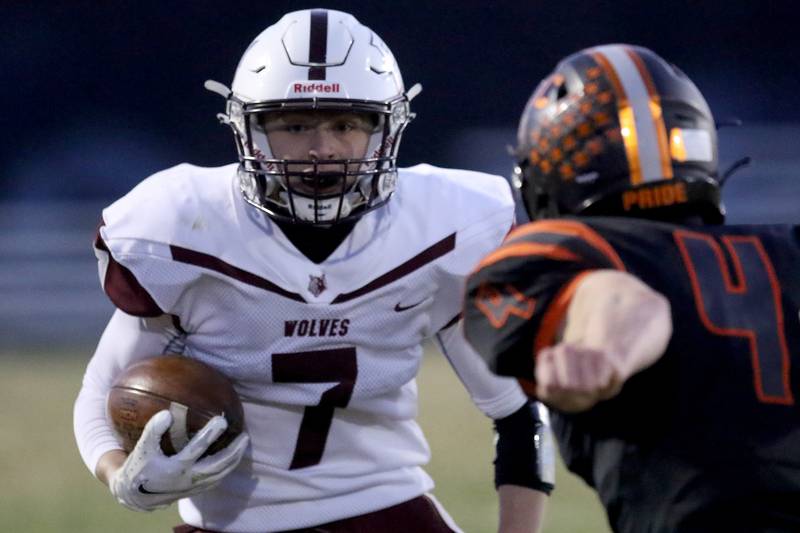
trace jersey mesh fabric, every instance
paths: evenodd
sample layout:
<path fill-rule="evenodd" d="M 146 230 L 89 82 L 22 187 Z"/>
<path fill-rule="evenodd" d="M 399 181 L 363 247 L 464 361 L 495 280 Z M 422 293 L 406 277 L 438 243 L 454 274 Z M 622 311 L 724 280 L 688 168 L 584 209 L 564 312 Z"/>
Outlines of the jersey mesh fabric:
<path fill-rule="evenodd" d="M 502 178 L 473 173 L 423 167 L 402 171 L 396 197 L 384 208 L 365 216 L 337 251 L 319 265 L 301 257 L 275 225 L 258 226 L 230 185 L 231 168 L 201 169 L 184 165 L 153 177 L 104 212 L 103 238 L 114 260 L 127 267 L 164 312 L 178 316 L 185 332 L 185 354 L 218 368 L 232 378 L 243 401 L 251 449 L 237 469 L 214 490 L 181 502 L 180 513 L 187 523 L 211 529 L 245 531 L 284 530 L 314 525 L 390 506 L 431 490 L 433 483 L 420 467 L 428 461 L 429 449 L 416 422 L 417 391 L 414 379 L 422 360 L 422 344 L 459 312 L 463 279 L 480 257 L 498 244 L 510 225 L 514 207 Z M 505 416 L 517 409 L 521 395 L 515 383 L 491 376 L 484 366 L 471 364 L 463 370 L 494 415 Z M 321 404 L 331 408 L 329 428 L 316 428 L 317 458 L 297 466 L 297 455 L 308 447 L 302 424 Z M 451 358 L 474 358 L 476 354 L 455 344 Z M 192 251 L 176 259 L 176 249 Z M 448 204 L 448 212 L 431 208 Z M 243 235 L 241 245 L 232 235 Z"/>
<path fill-rule="evenodd" d="M 800 378 L 800 320 L 800 281 L 796 275 L 800 252 L 800 233 L 797 226 L 767 225 L 686 227 L 659 222 L 626 218 L 586 217 L 535 222 L 519 228 L 469 281 L 465 320 L 470 338 L 503 374 L 532 379 L 535 343 L 548 328 L 545 318 L 563 287 L 582 272 L 598 269 L 624 269 L 669 299 L 672 311 L 673 334 L 666 352 L 655 364 L 630 377 L 618 395 L 581 414 L 553 413 L 553 427 L 566 466 L 597 490 L 614 531 L 799 531 L 800 435 L 797 383 Z M 532 313 L 525 314 L 520 302 L 531 302 Z"/>

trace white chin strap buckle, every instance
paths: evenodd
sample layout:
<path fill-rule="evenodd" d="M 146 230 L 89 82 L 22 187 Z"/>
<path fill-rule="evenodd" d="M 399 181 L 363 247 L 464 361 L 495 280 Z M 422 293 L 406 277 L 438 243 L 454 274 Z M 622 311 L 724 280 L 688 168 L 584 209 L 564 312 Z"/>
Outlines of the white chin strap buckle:
<path fill-rule="evenodd" d="M 292 211 L 297 219 L 310 222 L 332 222 L 343 219 L 349 215 L 352 210 L 351 203 L 347 197 L 316 200 L 296 194 L 292 195 L 291 204 Z M 341 202 L 341 212 L 338 211 Z"/>

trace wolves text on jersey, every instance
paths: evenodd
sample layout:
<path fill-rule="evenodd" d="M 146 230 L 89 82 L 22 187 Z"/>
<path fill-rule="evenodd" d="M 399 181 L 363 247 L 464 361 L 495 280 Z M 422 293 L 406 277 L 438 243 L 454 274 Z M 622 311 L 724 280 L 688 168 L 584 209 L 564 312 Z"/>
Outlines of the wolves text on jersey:
<path fill-rule="evenodd" d="M 284 323 L 284 336 L 287 337 L 342 337 L 347 335 L 349 330 L 350 319 L 318 319 L 286 320 Z"/>

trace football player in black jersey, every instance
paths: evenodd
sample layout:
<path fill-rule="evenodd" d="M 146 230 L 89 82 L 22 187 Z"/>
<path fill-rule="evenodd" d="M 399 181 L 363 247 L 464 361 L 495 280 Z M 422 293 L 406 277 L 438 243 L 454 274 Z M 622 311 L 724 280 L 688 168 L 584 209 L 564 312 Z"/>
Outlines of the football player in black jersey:
<path fill-rule="evenodd" d="M 502 247 L 485 258 L 470 278 L 465 311 L 467 336 L 497 374 L 517 377 L 528 393 L 554 407 L 553 424 L 566 465 L 597 491 L 614 530 L 626 532 L 800 531 L 800 268 L 800 225 L 723 225 L 714 120 L 701 93 L 684 73 L 647 49 L 622 44 L 589 48 L 564 59 L 538 87 L 525 108 L 519 128 L 515 178 L 533 222 L 510 232 Z"/>

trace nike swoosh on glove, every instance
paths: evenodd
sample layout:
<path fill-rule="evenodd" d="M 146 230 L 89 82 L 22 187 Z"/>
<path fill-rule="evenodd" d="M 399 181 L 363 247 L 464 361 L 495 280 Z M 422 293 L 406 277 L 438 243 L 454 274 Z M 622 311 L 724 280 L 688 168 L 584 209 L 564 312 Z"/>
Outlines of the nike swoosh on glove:
<path fill-rule="evenodd" d="M 166 507 L 175 501 L 210 489 L 235 468 L 241 460 L 249 442 L 247 435 L 242 433 L 224 449 L 212 455 L 199 459 L 208 448 L 227 429 L 227 421 L 221 416 L 214 417 L 195 435 L 179 453 L 167 457 L 160 448 L 161 436 L 170 428 L 172 417 L 168 410 L 157 412 L 148 422 L 138 442 L 122 466 L 111 478 L 109 485 L 112 495 L 124 506 L 137 511 L 150 511 Z"/>

